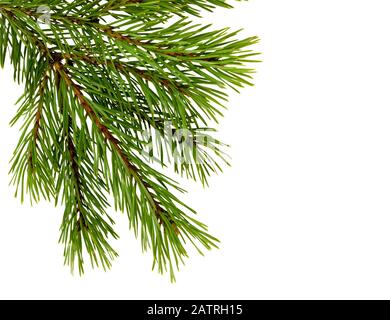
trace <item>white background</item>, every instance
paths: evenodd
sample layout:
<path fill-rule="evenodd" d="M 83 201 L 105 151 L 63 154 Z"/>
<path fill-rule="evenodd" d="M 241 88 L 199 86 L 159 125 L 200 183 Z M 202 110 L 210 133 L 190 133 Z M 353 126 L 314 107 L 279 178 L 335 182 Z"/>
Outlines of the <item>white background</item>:
<path fill-rule="evenodd" d="M 241 95 L 231 95 L 230 108 L 221 124 L 221 137 L 232 145 L 233 167 L 220 176 L 213 178 L 209 190 L 190 182 L 185 184 L 191 192 L 183 198 L 200 212 L 199 219 L 207 223 L 212 233 L 222 240 L 221 250 L 209 252 L 205 257 L 193 255 L 177 277 L 177 284 L 171 284 L 168 278 L 151 271 L 151 254 L 142 255 L 139 244 L 127 230 L 126 217 L 116 214 L 117 228 L 122 237 L 114 244 L 121 255 L 110 272 L 90 271 L 82 278 L 70 275 L 69 270 L 62 265 L 62 247 L 57 244 L 62 210 L 44 202 L 32 208 L 28 204 L 22 205 L 13 196 L 13 189 L 8 186 L 9 160 L 18 137 L 16 128 L 9 129 L 8 123 L 15 111 L 13 105 L 22 90 L 13 83 L 10 66 L 1 71 L 0 84 L 1 103 L 0 114 L 1 151 L 0 158 L 0 298 L 40 298 L 213 299 L 390 298 L 390 40 L 390 1 L 370 0 L 253 0 L 247 3 L 237 3 L 236 10 L 218 10 L 204 19 L 220 26 L 244 27 L 246 35 L 258 34 L 263 39 L 257 50 L 261 51 L 263 63 L 257 66 L 256 87 L 243 90 Z"/>

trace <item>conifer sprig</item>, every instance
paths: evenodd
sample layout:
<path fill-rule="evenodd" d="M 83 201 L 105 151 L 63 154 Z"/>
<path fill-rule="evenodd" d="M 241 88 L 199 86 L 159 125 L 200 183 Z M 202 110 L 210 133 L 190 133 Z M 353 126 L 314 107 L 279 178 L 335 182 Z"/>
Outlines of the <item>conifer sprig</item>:
<path fill-rule="evenodd" d="M 237 40 L 238 33 L 228 29 L 214 30 L 209 26 L 195 24 L 188 20 L 188 15 L 200 16 L 201 10 L 212 10 L 217 6 L 231 8 L 230 1 L 220 0 L 120 0 L 60 1 L 56 0 L 0 1 L 0 66 L 4 66 L 7 56 L 13 65 L 15 81 L 25 83 L 25 91 L 19 102 L 19 109 L 11 124 L 22 122 L 21 137 L 14 154 L 11 168 L 12 180 L 22 201 L 27 193 L 34 202 L 42 199 L 53 199 L 65 207 L 60 239 L 64 245 L 65 262 L 73 269 L 77 266 L 80 273 L 84 272 L 84 251 L 88 254 L 92 265 L 108 269 L 117 254 L 110 244 L 110 239 L 118 237 L 113 228 L 114 220 L 107 214 L 110 194 L 116 209 L 127 213 L 131 228 L 140 239 L 144 250 L 151 249 L 159 272 L 170 271 L 172 281 L 176 270 L 187 255 L 186 242 L 191 242 L 202 254 L 202 248 L 210 249 L 217 246 L 218 240 L 207 233 L 207 227 L 192 217 L 195 211 L 182 202 L 177 195 L 185 191 L 173 180 L 157 170 L 151 163 L 156 161 L 163 167 L 173 164 L 176 172 L 207 184 L 208 175 L 222 170 L 222 164 L 229 161 L 223 149 L 227 146 L 212 137 L 214 130 L 208 127 L 209 121 L 218 121 L 227 99 L 225 88 L 230 87 L 236 90 L 245 85 L 251 85 L 252 70 L 245 65 L 254 61 L 255 53 L 248 48 L 259 40 L 255 37 Z M 166 139 L 167 129 L 171 130 L 170 138 Z"/>

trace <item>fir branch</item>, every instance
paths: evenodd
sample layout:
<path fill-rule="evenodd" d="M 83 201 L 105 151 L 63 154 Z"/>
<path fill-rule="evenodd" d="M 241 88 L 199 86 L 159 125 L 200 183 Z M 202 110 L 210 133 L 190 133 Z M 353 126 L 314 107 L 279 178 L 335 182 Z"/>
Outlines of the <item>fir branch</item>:
<path fill-rule="evenodd" d="M 152 187 L 144 181 L 142 179 L 138 169 L 129 160 L 122 148 L 119 141 L 101 121 L 79 88 L 71 79 L 68 72 L 62 63 L 56 61 L 53 66 L 71 90 L 73 90 L 75 96 L 79 101 L 79 102 L 106 140 L 110 143 L 113 149 L 122 160 L 125 167 L 131 176 L 133 176 L 139 185 L 146 193 L 155 213 L 161 224 L 165 223 L 164 222 L 161 215 L 165 213 L 160 204 L 149 190 Z M 72 146 L 71 150 L 75 150 Z"/>
<path fill-rule="evenodd" d="M 149 82 L 155 82 L 168 89 L 175 91 L 175 90 L 186 95 L 191 94 L 187 92 L 188 86 L 175 81 L 175 80 L 163 77 L 159 74 L 137 68 L 122 62 L 120 60 L 116 61 L 112 60 L 99 60 L 92 56 L 84 54 L 64 54 L 60 56 L 67 61 L 72 64 L 81 62 L 85 62 L 92 65 L 97 66 L 101 66 L 103 65 L 107 67 L 113 68 L 117 70 L 126 75 L 130 73 L 140 77 L 145 80 Z"/>
<path fill-rule="evenodd" d="M 80 274 L 84 272 L 84 250 L 89 255 L 91 264 L 108 269 L 117 254 L 108 241 L 118 237 L 113 228 L 114 221 L 107 215 L 109 194 L 113 195 L 115 208 L 127 213 L 131 227 L 140 239 L 144 250 L 152 249 L 154 264 L 160 272 L 169 271 L 174 281 L 174 272 L 188 255 L 185 244 L 190 241 L 201 254 L 201 248 L 210 249 L 217 246 L 218 240 L 207 233 L 207 226 L 190 217 L 195 211 L 183 203 L 176 194 L 184 192 L 174 181 L 152 167 L 147 161 L 158 159 L 163 168 L 173 159 L 175 172 L 201 181 L 205 186 L 209 175 L 222 170 L 220 162 L 229 163 L 223 150 L 225 145 L 208 134 L 214 131 L 206 126 L 210 119 L 217 121 L 227 97 L 223 89 L 227 86 L 237 89 L 250 83 L 252 70 L 246 67 L 256 53 L 246 49 L 258 41 L 256 37 L 236 40 L 237 33 L 193 24 L 185 18 L 186 14 L 199 15 L 201 9 L 212 10 L 217 6 L 229 8 L 231 4 L 223 0 L 186 0 L 82 1 L 0 0 L 0 64 L 4 65 L 8 49 L 10 59 L 15 69 L 15 80 L 25 83 L 25 91 L 12 125 L 24 118 L 21 138 L 14 155 L 11 170 L 14 183 L 22 198 L 27 192 L 35 202 L 42 196 L 48 199 L 52 197 L 65 207 L 60 240 L 64 245 L 65 262 L 74 270 L 76 263 Z M 172 125 L 173 137 L 165 141 L 166 121 Z M 46 4 L 50 9 L 42 26 L 42 13 L 37 9 Z M 181 17 L 169 25 L 161 25 L 173 15 Z M 183 163 L 175 161 L 177 157 L 186 159 Z"/>

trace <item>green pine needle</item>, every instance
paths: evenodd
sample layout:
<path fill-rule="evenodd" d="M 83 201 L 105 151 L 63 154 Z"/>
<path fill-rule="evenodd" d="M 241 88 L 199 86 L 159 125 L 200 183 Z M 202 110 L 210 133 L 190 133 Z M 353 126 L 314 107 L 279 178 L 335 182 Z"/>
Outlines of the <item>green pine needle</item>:
<path fill-rule="evenodd" d="M 218 6 L 232 8 L 228 0 L 90 0 L 62 1 L 56 0 L 0 1 L 0 63 L 3 68 L 7 58 L 14 67 L 14 79 L 25 84 L 25 92 L 18 102 L 19 108 L 11 124 L 21 123 L 21 137 L 13 156 L 11 170 L 12 182 L 16 187 L 16 194 L 23 200 L 27 194 L 33 203 L 45 198 L 65 206 L 60 239 L 64 246 L 65 263 L 83 274 L 86 251 L 92 265 L 109 269 L 114 258 L 118 255 L 108 241 L 119 238 L 113 229 L 114 221 L 107 213 L 112 195 L 115 209 L 127 213 L 131 228 L 141 241 L 143 250 L 152 250 L 154 258 L 153 266 L 161 273 L 168 271 L 174 281 L 174 270 L 179 268 L 187 254 L 186 243 L 191 243 L 201 254 L 203 249 L 217 248 L 218 240 L 207 233 L 207 227 L 193 218 L 195 211 L 182 202 L 177 195 L 185 191 L 173 180 L 155 169 L 154 163 L 165 167 L 171 165 L 179 175 L 200 181 L 205 186 L 210 174 L 222 171 L 223 164 L 229 164 L 229 158 L 224 151 L 227 146 L 212 137 L 214 130 L 208 127 L 208 122 L 217 122 L 223 113 L 227 86 L 236 90 L 245 85 L 251 85 L 252 70 L 245 65 L 254 61 L 256 53 L 247 48 L 259 42 L 257 36 L 238 40 L 237 33 L 227 28 L 218 30 L 188 21 L 188 15 L 200 16 L 203 9 L 211 11 Z"/>

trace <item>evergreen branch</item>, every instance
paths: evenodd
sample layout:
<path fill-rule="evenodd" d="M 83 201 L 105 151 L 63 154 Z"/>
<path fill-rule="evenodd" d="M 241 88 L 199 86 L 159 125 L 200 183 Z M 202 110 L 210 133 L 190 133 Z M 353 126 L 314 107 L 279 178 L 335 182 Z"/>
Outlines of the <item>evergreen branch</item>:
<path fill-rule="evenodd" d="M 53 66 L 57 73 L 58 72 L 63 79 L 67 85 L 74 93 L 80 104 L 84 109 L 93 122 L 107 141 L 109 141 L 114 150 L 122 160 L 125 167 L 131 176 L 133 176 L 137 182 L 143 189 L 147 194 L 150 202 L 153 208 L 155 213 L 161 224 L 164 222 L 161 216 L 164 212 L 159 202 L 155 199 L 153 195 L 149 190 L 152 187 L 144 181 L 142 179 L 138 169 L 132 164 L 126 155 L 121 146 L 119 141 L 109 130 L 101 121 L 79 88 L 71 79 L 66 69 L 63 64 L 57 61 Z"/>
<path fill-rule="evenodd" d="M 101 265 L 105 270 L 111 268 L 111 261 L 118 255 L 108 242 L 108 237 L 118 238 L 112 227 L 114 221 L 105 213 L 108 205 L 106 198 L 102 191 L 107 192 L 107 187 L 101 178 L 99 172 L 91 172 L 91 156 L 88 152 L 81 163 L 75 143 L 76 138 L 82 131 L 75 128 L 76 124 L 71 113 L 71 103 L 66 88 L 66 84 L 56 71 L 56 93 L 63 121 L 63 152 L 61 158 L 61 169 L 57 183 L 57 195 L 63 190 L 63 196 L 65 204 L 65 210 L 62 224 L 60 241 L 64 244 L 65 263 L 71 266 L 72 273 L 75 267 L 76 258 L 80 275 L 84 272 L 83 250 L 85 247 L 90 257 L 92 266 Z M 105 215 L 108 220 L 104 219 Z"/>
<path fill-rule="evenodd" d="M 217 121 L 227 97 L 223 89 L 228 86 L 236 90 L 244 85 L 251 85 L 251 70 L 245 66 L 256 53 L 246 48 L 259 40 L 255 37 L 237 40 L 237 32 L 231 32 L 227 29 L 215 30 L 189 22 L 184 15 L 199 15 L 201 9 L 212 10 L 217 6 L 230 7 L 229 1 L 221 0 L 142 0 L 113 1 L 92 0 L 60 1 L 56 0 L 0 1 L 0 65 L 4 66 L 8 49 L 17 82 L 25 82 L 25 91 L 12 125 L 24 118 L 21 138 L 14 155 L 11 169 L 13 182 L 23 198 L 26 191 L 34 201 L 52 196 L 65 207 L 60 240 L 64 245 L 65 264 L 70 265 L 72 272 L 77 262 L 79 273 L 84 273 L 84 250 L 89 255 L 92 265 L 108 269 L 117 254 L 108 242 L 110 238 L 119 238 L 113 229 L 114 222 L 106 213 L 109 206 L 108 193 L 113 196 L 116 209 L 127 213 L 131 228 L 141 240 L 143 250 L 153 250 L 154 264 L 160 272 L 169 271 L 174 281 L 174 272 L 188 255 L 185 243 L 190 241 L 201 254 L 201 248 L 210 249 L 217 246 L 218 240 L 207 233 L 207 226 L 190 217 L 195 211 L 183 203 L 176 194 L 184 192 L 174 181 L 152 167 L 146 161 L 158 160 L 164 168 L 173 157 L 175 172 L 201 181 L 206 186 L 209 174 L 223 170 L 218 161 L 228 162 L 223 149 L 225 145 L 208 134 L 214 131 L 206 126 L 210 119 Z M 50 8 L 42 26 L 42 15 L 38 8 L 47 4 Z M 173 137 L 165 139 L 166 122 L 171 122 Z M 173 15 L 181 17 L 169 26 L 163 25 Z M 178 163 L 177 157 L 186 160 Z"/>
<path fill-rule="evenodd" d="M 178 146 L 181 141 L 172 141 L 171 148 L 171 156 L 173 157 L 180 151 L 180 157 L 184 158 L 192 155 L 197 156 L 199 161 L 200 159 L 207 160 L 206 164 L 198 164 L 195 166 L 198 173 L 195 175 L 194 166 L 190 164 L 182 164 L 179 171 L 179 166 L 175 165 L 175 171 L 182 174 L 186 173 L 187 177 L 195 178 L 198 175 L 203 184 L 207 186 L 207 177 L 211 172 L 222 171 L 220 165 L 206 152 L 200 149 L 201 144 L 201 140 L 209 139 L 211 138 L 204 135 L 197 135 L 197 129 L 191 129 L 191 135 L 193 138 L 191 146 L 195 148 L 196 152 L 189 150 L 183 150 L 179 151 Z M 191 93 L 186 85 L 179 84 L 170 79 L 163 79 L 158 75 L 151 74 L 139 69 L 127 65 L 123 63 L 109 60 L 99 61 L 93 57 L 85 55 L 74 55 L 66 54 L 61 57 L 65 59 L 72 65 L 81 61 L 97 66 L 102 65 L 114 68 L 125 74 L 132 73 L 139 76 L 146 81 L 159 84 L 172 92 L 176 91 L 186 96 L 190 96 Z M 144 111 L 136 110 L 136 114 L 143 120 L 147 122 L 150 126 L 157 130 L 160 136 L 164 136 L 164 121 L 158 121 L 151 119 Z M 224 144 L 218 141 L 214 141 L 213 147 L 216 154 L 222 159 L 224 163 L 229 164 L 224 153 L 218 146 L 223 148 Z M 155 141 L 161 147 L 157 149 L 162 151 L 162 141 Z M 169 118 L 169 115 L 164 115 L 166 122 Z M 161 151 L 159 156 L 163 159 L 163 153 Z M 177 129 L 173 129 L 174 134 Z M 159 161 L 163 165 L 163 160 Z M 154 134 L 150 132 L 151 137 Z M 185 146 L 187 144 L 181 144 Z"/>
<path fill-rule="evenodd" d="M 170 18 L 172 14 L 180 16 L 187 14 L 200 16 L 200 9 L 211 11 L 217 7 L 232 8 L 228 0 L 136 0 L 85 0 L 65 1 L 47 0 L 43 1 L 37 0 L 26 3 L 22 0 L 17 1 L 0 1 L 0 6 L 20 6 L 22 5 L 26 8 L 33 8 L 38 5 L 60 6 L 63 12 L 91 19 L 98 19 L 103 17 L 110 16 L 120 19 L 128 19 L 144 21 L 154 19 L 162 19 L 166 20 Z"/>
<path fill-rule="evenodd" d="M 143 79 L 149 82 L 155 82 L 168 89 L 176 90 L 186 95 L 190 95 L 186 91 L 188 86 L 179 83 L 171 79 L 161 77 L 161 75 L 140 69 L 127 64 L 120 61 L 110 60 L 100 60 L 92 56 L 84 54 L 63 54 L 61 57 L 71 63 L 79 63 L 80 61 L 88 63 L 95 66 L 103 66 L 114 68 L 119 71 L 125 74 L 131 73 L 135 75 L 139 76 Z"/>
<path fill-rule="evenodd" d="M 45 72 L 41 80 L 37 94 L 34 98 L 27 100 L 29 104 L 32 100 L 36 106 L 36 110 L 34 116 L 34 124 L 29 133 L 24 134 L 14 154 L 13 160 L 14 164 L 11 169 L 11 171 L 14 175 L 12 182 L 17 184 L 22 180 L 26 180 L 26 192 L 31 195 L 31 200 L 39 201 L 39 194 L 41 193 L 45 199 L 49 199 L 53 194 L 52 183 L 53 179 L 51 174 L 43 163 L 45 160 L 45 149 L 43 138 L 44 132 L 40 133 L 43 120 L 43 109 L 45 101 L 45 92 L 47 89 L 47 83 L 49 79 L 48 74 Z M 23 153 L 27 155 L 26 160 L 18 164 L 18 161 L 23 157 Z M 20 192 L 23 201 L 24 188 L 24 184 L 21 184 L 21 188 Z"/>

